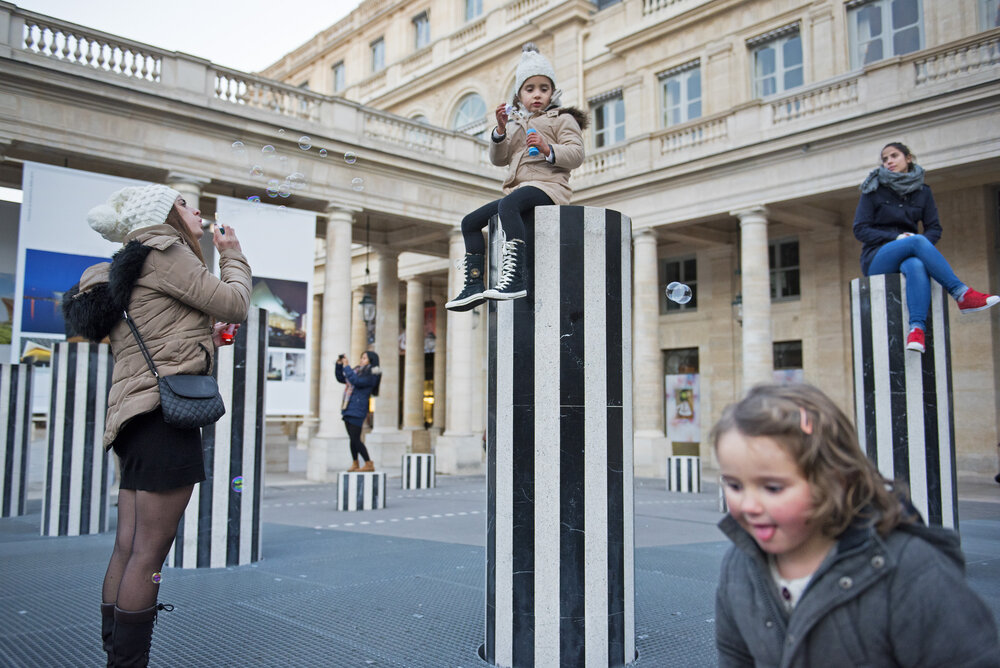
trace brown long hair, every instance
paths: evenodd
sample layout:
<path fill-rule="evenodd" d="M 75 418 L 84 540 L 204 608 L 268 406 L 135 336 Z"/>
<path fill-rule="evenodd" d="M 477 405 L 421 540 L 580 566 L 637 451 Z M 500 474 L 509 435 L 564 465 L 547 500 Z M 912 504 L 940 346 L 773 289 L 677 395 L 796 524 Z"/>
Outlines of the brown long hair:
<path fill-rule="evenodd" d="M 710 434 L 711 445 L 716 448 L 722 435 L 734 429 L 747 437 L 766 437 L 772 439 L 791 456 L 808 482 L 812 491 L 814 506 L 812 518 L 826 537 L 836 538 L 859 518 L 874 526 L 880 535 L 885 535 L 901 523 L 914 520 L 905 514 L 902 502 L 906 495 L 904 487 L 886 480 L 861 450 L 853 424 L 841 409 L 824 393 L 809 384 L 757 385 L 739 402 L 728 406 Z"/>
<path fill-rule="evenodd" d="M 168 213 L 165 223 L 169 225 L 180 233 L 181 236 L 203 265 L 208 266 L 201 249 L 199 241 L 194 237 L 181 217 L 177 204 L 175 204 Z"/>

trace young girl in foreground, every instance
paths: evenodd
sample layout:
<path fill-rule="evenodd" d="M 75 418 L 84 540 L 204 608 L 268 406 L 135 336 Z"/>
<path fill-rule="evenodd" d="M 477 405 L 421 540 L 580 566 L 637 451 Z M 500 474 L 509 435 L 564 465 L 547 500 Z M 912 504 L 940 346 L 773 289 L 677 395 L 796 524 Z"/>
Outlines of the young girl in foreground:
<path fill-rule="evenodd" d="M 964 581 L 964 559 L 956 532 L 924 525 L 901 491 L 890 488 L 859 448 L 853 425 L 828 397 L 809 385 L 756 386 L 743 400 L 728 407 L 710 435 L 719 461 L 729 513 L 719 526 L 735 544 L 724 558 L 716 602 L 716 627 L 720 666 L 842 667 L 847 666 L 1000 666 L 1000 648 L 994 616 Z"/>
<path fill-rule="evenodd" d="M 521 216 L 539 205 L 569 205 L 571 193 L 569 182 L 570 171 L 581 165 L 584 157 L 582 131 L 587 125 L 586 114 L 573 107 L 559 107 L 560 91 L 556 89 L 554 68 L 530 41 L 522 47 L 522 56 L 516 71 L 514 94 L 510 108 L 520 120 L 509 120 L 507 104 L 501 103 L 496 109 L 497 128 L 493 131 L 489 151 L 490 161 L 497 166 L 508 165 L 508 172 L 503 185 L 504 198 L 493 201 L 466 215 L 461 225 L 466 251 L 464 259 L 464 285 L 460 294 L 445 304 L 446 308 L 453 311 L 468 311 L 483 303 L 485 299 L 508 300 L 527 296 L 527 282 L 524 274 L 525 252 L 525 227 Z M 485 250 L 482 231 L 492 217 L 498 214 L 505 237 L 496 288 L 487 290 L 484 284 Z"/>

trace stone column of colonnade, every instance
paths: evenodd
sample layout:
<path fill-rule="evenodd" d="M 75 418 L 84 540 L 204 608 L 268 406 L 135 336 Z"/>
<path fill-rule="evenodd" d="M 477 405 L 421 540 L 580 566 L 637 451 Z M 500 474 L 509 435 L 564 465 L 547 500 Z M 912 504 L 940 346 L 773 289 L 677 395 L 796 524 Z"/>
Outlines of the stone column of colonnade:
<path fill-rule="evenodd" d="M 664 395 L 663 357 L 659 344 L 659 288 L 657 264 L 657 239 L 652 229 L 646 228 L 633 231 L 633 357 L 634 447 L 635 474 L 662 477 L 666 474 L 666 458 L 672 453 L 664 429 L 663 399 Z"/>
<path fill-rule="evenodd" d="M 309 480 L 326 481 L 330 464 L 343 461 L 345 469 L 349 459 L 349 442 L 344 429 L 340 411 L 343 387 L 335 378 L 335 365 L 337 356 L 349 348 L 352 321 L 351 262 L 352 228 L 354 211 L 333 206 L 327 213 L 326 246 L 322 316 L 322 340 L 320 345 L 319 426 L 316 434 L 309 442 L 306 473 Z"/>
<path fill-rule="evenodd" d="M 442 432 L 446 417 L 447 382 L 446 375 L 446 352 L 448 344 L 447 317 L 448 311 L 443 307 L 450 297 L 445 294 L 438 294 L 433 296 L 435 303 L 435 348 L 433 378 L 434 389 L 433 424 L 431 431 L 433 443 Z"/>
<path fill-rule="evenodd" d="M 375 351 L 379 356 L 382 378 L 378 396 L 375 401 L 373 429 L 366 437 L 365 444 L 377 468 L 392 473 L 399 470 L 402 456 L 407 450 L 407 435 L 399 430 L 399 336 L 400 332 L 399 305 L 398 250 L 382 246 L 376 248 L 378 256 L 378 277 L 376 301 Z"/>
<path fill-rule="evenodd" d="M 773 380 L 773 349 L 771 323 L 770 275 L 768 257 L 767 209 L 761 206 L 730 212 L 740 220 L 741 242 L 741 286 L 743 317 L 742 340 L 743 381 L 741 394 L 755 385 Z"/>
<path fill-rule="evenodd" d="M 201 206 L 201 195 L 203 188 L 211 182 L 210 178 L 176 172 L 168 172 L 166 184 L 181 194 L 188 205 L 199 210 Z M 214 261 L 215 251 L 211 235 L 206 233 L 201 240 L 201 247 L 203 255 L 211 268 Z"/>
<path fill-rule="evenodd" d="M 429 452 L 429 435 L 424 428 L 423 394 L 425 374 L 424 339 L 424 316 L 425 290 L 422 281 L 418 278 L 411 278 L 406 281 L 406 317 L 405 332 L 406 348 L 404 358 L 403 428 L 411 452 Z"/>
<path fill-rule="evenodd" d="M 367 330 L 366 324 L 362 317 L 359 305 L 366 291 L 362 288 L 353 290 L 351 298 L 351 323 L 350 346 L 348 351 L 339 351 L 348 354 L 349 361 L 353 366 L 359 363 L 361 354 L 368 349 Z"/>
<path fill-rule="evenodd" d="M 482 433 L 473 431 L 473 397 L 480 395 L 475 390 L 474 379 L 479 377 L 473 364 L 480 364 L 479 360 L 474 361 L 473 312 L 455 312 L 447 311 L 447 337 L 445 370 L 447 391 L 443 434 L 437 438 L 435 448 L 437 471 L 447 474 L 478 472 L 482 470 Z M 460 229 L 455 229 L 450 233 L 449 256 L 450 261 L 448 295 L 458 294 L 464 282 L 464 273 L 454 265 L 465 255 L 464 241 Z M 439 341 L 438 350 L 443 349 Z"/>

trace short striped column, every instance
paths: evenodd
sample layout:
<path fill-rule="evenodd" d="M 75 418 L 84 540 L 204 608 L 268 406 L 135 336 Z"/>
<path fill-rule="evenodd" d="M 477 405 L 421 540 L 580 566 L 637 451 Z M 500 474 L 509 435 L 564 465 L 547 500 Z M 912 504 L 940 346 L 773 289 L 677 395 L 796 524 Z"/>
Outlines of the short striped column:
<path fill-rule="evenodd" d="M 251 307 L 248 320 L 243 323 L 232 346 L 218 348 L 215 371 L 227 413 L 217 422 L 202 429 L 206 474 L 206 480 L 196 486 L 178 528 L 177 536 L 166 560 L 168 566 L 179 568 L 216 568 L 251 563 L 260 560 L 260 515 L 263 465 L 267 340 L 267 310 Z"/>
<path fill-rule="evenodd" d="M 107 399 L 112 376 L 113 359 L 108 344 L 59 342 L 55 346 L 52 362 L 51 393 L 48 421 L 48 441 L 41 523 L 41 536 L 72 536 L 105 532 L 109 527 L 109 513 L 110 457 L 103 446 Z"/>
<path fill-rule="evenodd" d="M 852 330 L 856 420 L 860 445 L 886 478 L 906 481 L 914 504 L 928 523 L 958 529 L 958 518 L 951 371 L 947 294 L 938 283 L 931 281 L 932 298 L 926 328 L 926 352 L 922 354 L 904 349 L 909 328 L 904 279 L 899 273 L 855 279 L 851 284 Z"/>
<path fill-rule="evenodd" d="M 701 462 L 699 456 L 681 456 L 675 455 L 668 457 L 668 471 L 667 490 L 674 492 L 701 493 Z"/>
<path fill-rule="evenodd" d="M 432 488 L 436 487 L 435 468 L 435 455 L 424 453 L 410 453 L 402 456 L 402 472 L 401 485 L 402 489 L 421 489 Z"/>
<path fill-rule="evenodd" d="M 382 472 L 351 472 L 341 471 L 338 476 L 338 485 L 337 494 L 339 511 L 357 511 L 381 509 L 385 507 L 386 499 L 386 474 Z"/>
<path fill-rule="evenodd" d="M 488 333 L 487 482 L 485 641 L 480 650 L 481 659 L 498 666 L 623 666 L 635 660 L 631 333 L 631 220 L 617 212 L 598 208 L 545 206 L 526 217 L 526 267 L 529 296 L 514 301 L 489 301 Z M 490 284 L 496 284 L 499 248 L 496 217 L 491 223 Z"/>
<path fill-rule="evenodd" d="M 27 364 L 1 364 L 0 369 L 0 433 L 5 435 L 5 446 L 3 474 L 0 478 L 0 517 L 11 517 L 25 514 L 31 427 L 32 366 Z"/>

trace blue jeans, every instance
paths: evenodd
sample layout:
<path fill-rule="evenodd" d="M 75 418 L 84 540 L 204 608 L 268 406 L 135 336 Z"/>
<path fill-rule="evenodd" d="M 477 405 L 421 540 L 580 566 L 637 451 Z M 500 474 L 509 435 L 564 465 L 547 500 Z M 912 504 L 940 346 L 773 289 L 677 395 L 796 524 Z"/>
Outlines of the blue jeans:
<path fill-rule="evenodd" d="M 906 298 L 909 311 L 909 326 L 926 329 L 925 325 L 930 302 L 930 283 L 928 275 L 944 287 L 957 300 L 967 288 L 957 277 L 944 257 L 926 237 L 916 234 L 886 243 L 878 250 L 869 267 L 868 275 L 895 273 L 902 273 L 906 279 Z"/>

